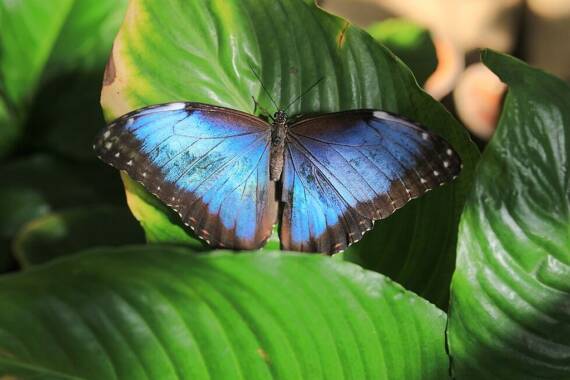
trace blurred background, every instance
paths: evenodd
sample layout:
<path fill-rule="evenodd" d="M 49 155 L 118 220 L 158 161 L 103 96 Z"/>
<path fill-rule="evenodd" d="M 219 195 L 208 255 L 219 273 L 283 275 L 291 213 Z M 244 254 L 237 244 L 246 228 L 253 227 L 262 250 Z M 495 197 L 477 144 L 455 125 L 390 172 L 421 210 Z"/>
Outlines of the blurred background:
<path fill-rule="evenodd" d="M 104 70 L 114 38 L 126 10 L 127 0 L 0 0 L 0 273 L 47 261 L 60 255 L 99 245 L 117 245 L 144 241 L 143 231 L 127 209 L 122 183 L 114 170 L 97 161 L 91 150 L 93 135 L 105 124 L 99 104 L 100 92 Z M 468 129 L 482 149 L 495 130 L 506 88 L 479 61 L 479 48 L 486 47 L 511 54 L 569 81 L 570 75 L 570 0 L 318 0 L 319 5 L 328 11 L 345 17 L 391 49 L 415 74 L 419 84 L 435 98 L 441 101 Z"/>
<path fill-rule="evenodd" d="M 505 87 L 492 72 L 480 63 L 479 48 L 489 48 L 516 56 L 534 66 L 539 67 L 570 82 L 570 0 L 359 0 L 318 0 L 319 5 L 330 12 L 343 16 L 355 24 L 372 31 L 379 21 L 396 19 L 410 21 L 428 31 L 435 47 L 437 58 L 437 67 L 424 84 L 424 89 L 451 110 L 469 130 L 481 148 L 491 136 L 495 128 L 499 115 Z"/>

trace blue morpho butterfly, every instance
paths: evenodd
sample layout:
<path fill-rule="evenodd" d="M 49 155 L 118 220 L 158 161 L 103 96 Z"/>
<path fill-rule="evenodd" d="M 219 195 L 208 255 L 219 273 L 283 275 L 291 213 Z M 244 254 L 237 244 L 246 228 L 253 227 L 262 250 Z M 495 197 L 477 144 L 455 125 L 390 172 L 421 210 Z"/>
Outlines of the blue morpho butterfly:
<path fill-rule="evenodd" d="M 460 158 L 447 142 L 418 124 L 379 110 L 361 109 L 302 117 L 289 121 L 286 111 L 299 97 L 283 110 L 278 110 L 271 119 L 271 124 L 253 115 L 236 110 L 202 103 L 176 102 L 145 107 L 122 116 L 111 123 L 99 134 L 94 147 L 99 158 L 116 168 L 124 171 L 179 214 L 183 222 L 211 246 L 238 249 L 254 249 L 262 247 L 271 234 L 274 223 L 280 222 L 280 238 L 282 249 L 300 251 L 334 253 L 342 250 L 362 238 L 363 234 L 371 229 L 375 220 L 386 218 L 414 198 L 455 178 L 461 169 Z"/>

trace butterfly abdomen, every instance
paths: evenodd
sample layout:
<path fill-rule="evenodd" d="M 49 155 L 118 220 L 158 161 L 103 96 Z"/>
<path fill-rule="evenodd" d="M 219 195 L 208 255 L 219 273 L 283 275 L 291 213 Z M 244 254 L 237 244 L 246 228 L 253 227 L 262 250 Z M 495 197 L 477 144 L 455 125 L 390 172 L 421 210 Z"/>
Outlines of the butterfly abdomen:
<path fill-rule="evenodd" d="M 278 117 L 272 125 L 271 137 L 270 160 L 270 181 L 278 181 L 280 178 L 282 173 L 284 162 L 284 153 L 287 131 L 286 118 Z"/>

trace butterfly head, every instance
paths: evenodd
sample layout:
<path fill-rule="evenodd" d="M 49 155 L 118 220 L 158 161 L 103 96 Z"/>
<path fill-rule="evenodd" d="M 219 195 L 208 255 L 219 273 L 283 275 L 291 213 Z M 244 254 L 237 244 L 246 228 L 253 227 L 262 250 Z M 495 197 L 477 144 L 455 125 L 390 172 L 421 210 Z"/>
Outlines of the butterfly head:
<path fill-rule="evenodd" d="M 276 124 L 286 124 L 288 117 L 287 113 L 286 112 L 282 110 L 278 110 L 274 115 L 273 117 L 275 125 Z"/>

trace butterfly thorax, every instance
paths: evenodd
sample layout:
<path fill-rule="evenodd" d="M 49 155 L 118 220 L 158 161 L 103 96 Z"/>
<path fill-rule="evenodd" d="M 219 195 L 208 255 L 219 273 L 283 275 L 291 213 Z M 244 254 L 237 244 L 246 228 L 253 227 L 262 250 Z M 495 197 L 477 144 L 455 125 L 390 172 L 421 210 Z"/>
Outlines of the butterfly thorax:
<path fill-rule="evenodd" d="M 285 140 L 287 132 L 287 116 L 286 112 L 280 110 L 275 113 L 273 119 L 271 134 L 270 166 L 270 181 L 277 181 L 280 179 L 283 167 L 284 159 Z"/>

